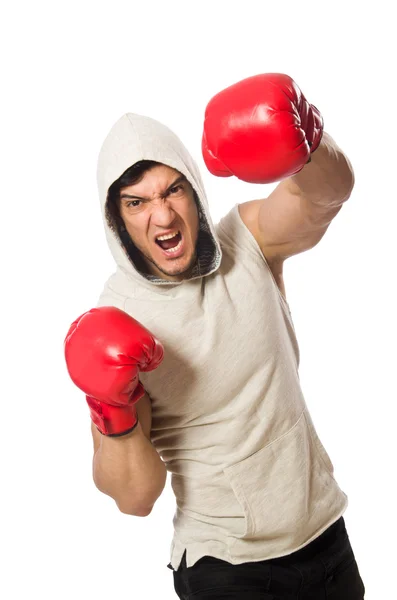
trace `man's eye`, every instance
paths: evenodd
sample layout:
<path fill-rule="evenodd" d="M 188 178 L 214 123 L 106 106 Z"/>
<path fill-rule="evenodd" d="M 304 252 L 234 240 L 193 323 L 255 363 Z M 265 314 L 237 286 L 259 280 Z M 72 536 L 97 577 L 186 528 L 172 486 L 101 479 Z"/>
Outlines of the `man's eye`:
<path fill-rule="evenodd" d="M 178 193 L 178 191 L 183 190 L 183 187 L 181 185 L 177 185 L 172 188 L 169 189 L 170 193 Z"/>
<path fill-rule="evenodd" d="M 127 207 L 132 207 L 134 208 L 139 206 L 140 200 L 132 200 L 127 203 Z"/>

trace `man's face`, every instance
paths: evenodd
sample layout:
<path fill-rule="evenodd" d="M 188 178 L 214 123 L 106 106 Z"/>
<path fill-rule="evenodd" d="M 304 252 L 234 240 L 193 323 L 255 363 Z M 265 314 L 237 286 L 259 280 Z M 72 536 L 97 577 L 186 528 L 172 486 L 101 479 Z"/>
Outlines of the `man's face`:
<path fill-rule="evenodd" d="M 164 165 L 159 165 L 146 172 L 140 182 L 122 189 L 120 193 L 120 213 L 130 237 L 139 251 L 150 273 L 171 281 L 180 281 L 187 277 L 196 261 L 196 246 L 199 228 L 199 219 L 192 186 L 177 170 Z M 168 240 L 162 240 L 162 236 L 174 236 Z"/>

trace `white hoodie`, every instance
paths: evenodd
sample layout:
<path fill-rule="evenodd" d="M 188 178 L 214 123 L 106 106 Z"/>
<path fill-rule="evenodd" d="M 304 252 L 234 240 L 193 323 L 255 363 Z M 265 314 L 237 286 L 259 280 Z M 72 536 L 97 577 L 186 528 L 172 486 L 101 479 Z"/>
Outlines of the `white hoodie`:
<path fill-rule="evenodd" d="M 343 515 L 349 500 L 335 481 L 333 465 L 316 432 L 302 393 L 299 378 L 299 349 L 289 308 L 257 243 L 240 218 L 237 204 L 216 226 L 212 223 L 202 181 L 196 164 L 178 137 L 165 126 L 151 118 L 129 113 L 117 120 L 104 142 L 98 159 L 98 185 L 106 236 L 118 269 L 106 282 L 97 306 L 115 305 L 139 321 L 161 340 L 165 349 L 165 359 L 155 371 L 141 374 L 140 378 L 152 401 L 152 442 L 171 474 L 171 484 L 177 499 L 170 562 L 174 569 L 178 568 L 185 549 L 187 566 L 191 566 L 204 555 L 214 556 L 234 564 L 280 557 L 295 552 L 315 539 Z M 181 282 L 172 282 L 139 272 L 117 235 L 106 225 L 105 208 L 108 188 L 128 167 L 143 159 L 158 161 L 183 173 L 195 190 L 199 201 L 200 230 L 204 240 L 197 265 L 190 278 Z"/>

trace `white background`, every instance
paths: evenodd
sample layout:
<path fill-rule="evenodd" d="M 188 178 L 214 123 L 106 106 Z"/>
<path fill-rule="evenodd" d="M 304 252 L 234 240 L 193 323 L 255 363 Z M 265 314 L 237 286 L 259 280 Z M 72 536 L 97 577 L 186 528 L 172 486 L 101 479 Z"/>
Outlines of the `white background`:
<path fill-rule="evenodd" d="M 95 175 L 98 150 L 111 125 L 126 111 L 149 115 L 165 123 L 179 135 L 201 167 L 215 223 L 236 203 L 266 196 L 274 186 L 254 186 L 232 179 L 217 179 L 206 171 L 199 151 L 205 106 L 213 94 L 245 77 L 265 72 L 285 72 L 294 78 L 306 96 L 323 114 L 326 129 L 348 155 L 357 175 L 354 192 L 317 247 L 285 262 L 286 290 L 301 348 L 301 379 L 305 396 L 320 437 L 334 463 L 336 479 L 349 498 L 345 521 L 369 600 L 392 597 L 395 589 L 396 497 L 393 493 L 396 475 L 395 425 L 396 383 L 395 252 L 396 188 L 396 107 L 394 22 L 390 2 L 271 2 L 246 0 L 239 2 L 118 2 L 108 2 L 16 2 L 2 10 L 0 36 L 2 63 L 1 125 L 2 217 L 1 251 L 3 316 L 1 334 L 3 345 L 1 462 L 2 480 L 1 534 L 3 549 L 1 595 L 8 600 L 31 598 L 51 599 L 176 598 L 168 563 L 175 503 L 169 483 L 148 518 L 120 514 L 113 500 L 97 491 L 91 479 L 92 444 L 88 410 L 83 395 L 68 379 L 63 358 L 63 339 L 72 320 L 95 304 L 103 284 L 114 268 L 105 240 L 100 214 Z"/>

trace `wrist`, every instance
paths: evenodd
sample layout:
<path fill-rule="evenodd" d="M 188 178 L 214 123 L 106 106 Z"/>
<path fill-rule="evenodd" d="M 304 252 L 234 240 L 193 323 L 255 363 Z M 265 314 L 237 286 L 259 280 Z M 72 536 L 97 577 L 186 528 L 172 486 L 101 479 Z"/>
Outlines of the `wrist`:
<path fill-rule="evenodd" d="M 90 396 L 86 396 L 86 400 L 90 410 L 90 415 L 93 422 L 102 435 L 113 437 L 125 435 L 134 430 L 138 423 L 138 419 L 136 410 L 134 404 L 119 406 L 111 405 L 100 401 Z"/>
<path fill-rule="evenodd" d="M 322 139 L 324 130 L 324 121 L 322 116 L 319 110 L 313 105 L 309 105 L 309 110 L 307 122 L 306 136 L 310 147 L 310 154 L 314 153 L 318 147 Z"/>

